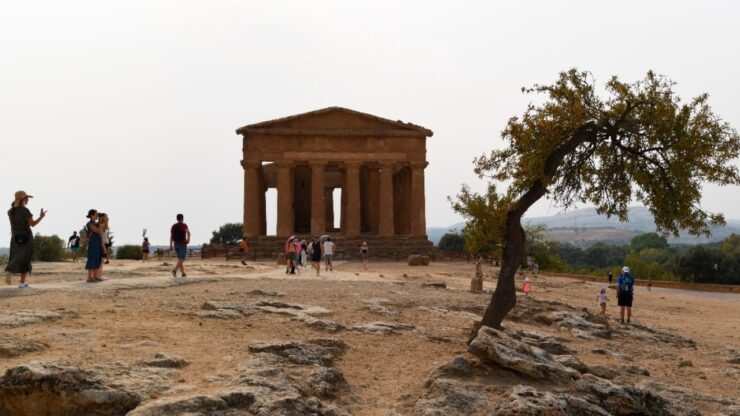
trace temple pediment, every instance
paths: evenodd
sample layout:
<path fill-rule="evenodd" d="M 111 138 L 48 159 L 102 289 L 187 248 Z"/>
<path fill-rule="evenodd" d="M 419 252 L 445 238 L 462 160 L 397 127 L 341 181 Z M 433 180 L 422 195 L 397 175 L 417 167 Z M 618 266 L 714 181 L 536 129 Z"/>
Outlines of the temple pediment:
<path fill-rule="evenodd" d="M 260 134 L 320 135 L 389 136 L 413 136 L 430 137 L 433 133 L 429 130 L 415 124 L 392 120 L 340 107 L 330 107 L 322 109 L 240 127 L 236 132 L 241 135 Z"/>

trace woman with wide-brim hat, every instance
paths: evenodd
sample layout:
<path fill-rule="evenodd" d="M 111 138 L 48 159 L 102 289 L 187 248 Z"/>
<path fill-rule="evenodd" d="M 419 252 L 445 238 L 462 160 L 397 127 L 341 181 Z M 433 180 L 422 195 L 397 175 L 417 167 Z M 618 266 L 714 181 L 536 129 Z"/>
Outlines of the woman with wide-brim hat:
<path fill-rule="evenodd" d="M 16 191 L 14 200 L 8 213 L 11 229 L 12 236 L 10 246 L 9 261 L 4 271 L 10 273 L 21 274 L 19 288 L 28 288 L 27 276 L 32 270 L 32 266 L 31 262 L 33 255 L 33 236 L 31 228 L 37 225 L 45 216 L 47 212 L 42 209 L 38 218 L 34 220 L 33 216 L 27 206 L 29 199 L 33 197 L 24 191 Z M 6 279 L 6 283 L 11 284 L 10 274 Z"/>

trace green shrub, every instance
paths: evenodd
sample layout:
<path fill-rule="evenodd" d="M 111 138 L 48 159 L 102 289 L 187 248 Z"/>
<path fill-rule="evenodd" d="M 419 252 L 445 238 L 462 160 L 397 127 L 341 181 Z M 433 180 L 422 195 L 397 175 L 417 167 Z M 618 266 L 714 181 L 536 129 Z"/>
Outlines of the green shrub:
<path fill-rule="evenodd" d="M 212 232 L 212 237 L 210 241 L 211 244 L 224 245 L 234 245 L 238 243 L 238 241 L 242 239 L 243 235 L 243 223 L 226 223 L 217 230 Z"/>
<path fill-rule="evenodd" d="M 443 251 L 460 252 L 464 252 L 465 241 L 463 236 L 457 233 L 445 233 L 438 243 L 438 248 Z"/>
<path fill-rule="evenodd" d="M 34 251 L 33 260 L 44 262 L 53 262 L 64 261 L 67 257 L 65 250 L 65 244 L 63 240 L 56 235 L 44 236 L 39 234 L 34 236 Z"/>
<path fill-rule="evenodd" d="M 127 259 L 132 260 L 141 260 L 142 258 L 141 248 L 137 245 L 124 245 L 117 248 L 116 253 L 116 259 L 121 260 Z"/>

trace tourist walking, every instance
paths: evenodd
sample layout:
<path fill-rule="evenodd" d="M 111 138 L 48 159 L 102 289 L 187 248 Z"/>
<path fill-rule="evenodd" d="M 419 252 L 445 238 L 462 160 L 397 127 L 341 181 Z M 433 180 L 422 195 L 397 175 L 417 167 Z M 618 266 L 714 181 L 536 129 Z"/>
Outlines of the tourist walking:
<path fill-rule="evenodd" d="M 11 239 L 9 256 L 5 271 L 9 273 L 6 277 L 6 283 L 11 284 L 12 282 L 10 274 L 20 274 L 20 279 L 19 288 L 28 288 L 27 277 L 32 270 L 33 244 L 33 234 L 31 228 L 39 224 L 47 214 L 42 208 L 38 218 L 34 220 L 31 212 L 27 207 L 29 199 L 34 197 L 29 195 L 24 191 L 17 191 L 14 196 L 14 200 L 8 213 L 11 230 Z"/>
<path fill-rule="evenodd" d="M 529 279 L 529 277 L 525 277 L 524 280 L 523 287 L 523 291 L 525 294 L 525 296 L 528 296 L 531 291 L 531 283 Z"/>
<path fill-rule="evenodd" d="M 171 226 L 170 235 L 170 249 L 175 251 L 177 258 L 177 263 L 174 269 L 172 269 L 172 276 L 177 278 L 177 272 L 179 269 L 183 278 L 188 277 L 184 268 L 184 262 L 187 255 L 187 245 L 189 244 L 191 236 L 188 226 L 184 222 L 184 214 L 177 214 L 176 218 L 177 222 Z"/>
<path fill-rule="evenodd" d="M 74 263 L 78 262 L 80 252 L 81 248 L 80 243 L 81 243 L 81 239 L 76 230 L 72 232 L 74 233 L 69 237 L 68 241 L 67 248 L 71 254 L 72 259 Z"/>
<path fill-rule="evenodd" d="M 627 318 L 626 323 L 630 323 L 631 319 L 631 312 L 633 301 L 633 297 L 634 277 L 631 275 L 629 267 L 625 266 L 622 270 L 622 273 L 618 276 L 617 281 L 618 301 L 618 305 L 620 308 L 620 322 L 625 323 L 624 314 L 625 316 L 625 308 L 627 313 Z"/>
<path fill-rule="evenodd" d="M 142 256 L 142 260 L 143 262 L 147 262 L 149 258 L 150 250 L 150 243 L 147 237 L 144 237 L 141 247 Z"/>
<path fill-rule="evenodd" d="M 88 241 L 87 258 L 85 269 L 87 270 L 87 282 L 90 283 L 102 281 L 101 277 L 102 271 L 101 267 L 104 249 L 101 235 L 104 229 L 103 221 L 95 209 L 90 209 L 87 215 L 88 220 L 85 229 Z"/>
<path fill-rule="evenodd" d="M 607 293 L 605 288 L 602 288 L 597 296 L 598 303 L 600 308 L 600 313 L 605 319 L 606 317 L 606 310 L 608 298 Z"/>
<path fill-rule="evenodd" d="M 296 255 L 295 266 L 296 264 L 295 271 L 298 275 L 299 274 L 301 273 L 299 265 L 300 265 L 302 247 L 298 238 L 294 238 L 292 243 L 293 245 L 294 251 Z"/>
<path fill-rule="evenodd" d="M 608 273 L 608 282 L 609 286 L 611 286 L 613 281 L 613 274 L 611 270 Z"/>
<path fill-rule="evenodd" d="M 369 248 L 367 242 L 363 242 L 360 249 L 360 255 L 364 270 L 365 269 L 367 269 L 368 264 Z"/>
<path fill-rule="evenodd" d="M 297 255 L 295 244 L 294 245 L 295 236 L 291 235 L 286 242 L 284 246 L 284 252 L 286 260 L 286 274 L 295 274 L 295 263 Z"/>
<path fill-rule="evenodd" d="M 334 266 L 331 261 L 334 260 L 334 250 L 336 247 L 333 241 L 331 241 L 331 237 L 327 237 L 324 243 L 324 271 L 328 271 L 333 272 L 334 270 Z"/>
<path fill-rule="evenodd" d="M 306 240 L 301 240 L 301 249 L 300 253 L 301 259 L 301 263 L 304 268 L 308 267 L 307 260 L 308 246 Z"/>
<path fill-rule="evenodd" d="M 241 263 L 246 266 L 246 261 L 249 249 L 249 245 L 247 241 L 247 237 L 245 235 L 239 242 L 238 244 L 240 253 L 241 253 Z"/>
<path fill-rule="evenodd" d="M 323 255 L 322 250 L 322 246 L 318 236 L 315 236 L 309 247 L 309 251 L 311 256 L 312 265 L 316 272 L 316 276 L 320 276 L 320 266 L 322 255 Z"/>

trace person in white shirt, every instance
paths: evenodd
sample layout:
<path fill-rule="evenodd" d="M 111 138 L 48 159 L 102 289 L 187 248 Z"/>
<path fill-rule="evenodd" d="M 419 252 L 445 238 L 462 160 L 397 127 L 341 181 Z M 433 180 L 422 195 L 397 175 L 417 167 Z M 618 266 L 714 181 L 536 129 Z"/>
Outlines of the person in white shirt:
<path fill-rule="evenodd" d="M 604 317 L 606 317 L 606 308 L 608 299 L 605 287 L 600 290 L 600 294 L 597 297 L 599 305 L 601 310 L 600 314 Z"/>
<path fill-rule="evenodd" d="M 325 271 L 333 271 L 333 267 L 332 262 L 334 254 L 335 249 L 335 245 L 332 241 L 331 237 L 328 237 L 324 243 L 323 248 L 325 264 Z"/>

